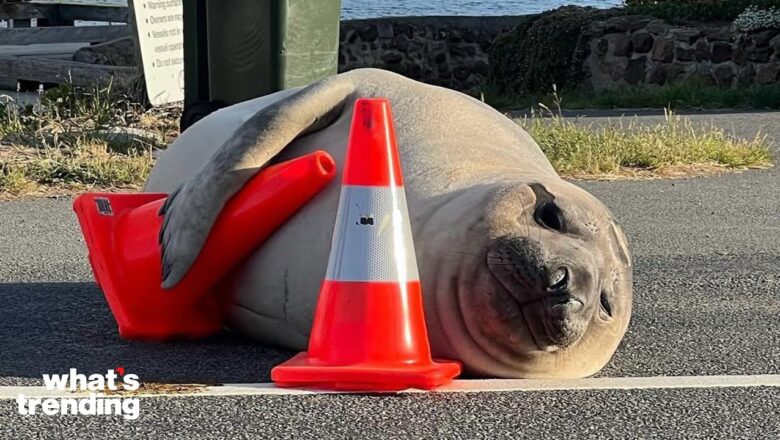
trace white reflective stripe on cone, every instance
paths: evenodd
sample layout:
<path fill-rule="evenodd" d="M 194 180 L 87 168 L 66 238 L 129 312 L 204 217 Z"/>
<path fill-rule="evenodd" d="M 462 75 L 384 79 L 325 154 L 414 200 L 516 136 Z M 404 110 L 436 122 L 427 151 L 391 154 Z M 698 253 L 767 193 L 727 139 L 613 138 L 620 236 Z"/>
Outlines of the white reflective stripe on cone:
<path fill-rule="evenodd" d="M 403 187 L 380 187 L 344 185 L 342 189 L 332 242 L 326 279 L 338 281 L 379 282 L 396 282 L 417 281 L 419 278 L 405 194 Z"/>

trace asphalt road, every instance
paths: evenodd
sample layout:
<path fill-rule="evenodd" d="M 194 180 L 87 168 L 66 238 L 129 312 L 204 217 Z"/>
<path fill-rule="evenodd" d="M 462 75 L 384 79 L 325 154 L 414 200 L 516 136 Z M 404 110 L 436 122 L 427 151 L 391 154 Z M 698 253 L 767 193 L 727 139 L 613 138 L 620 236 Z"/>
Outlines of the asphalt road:
<path fill-rule="evenodd" d="M 635 260 L 635 312 L 628 334 L 611 363 L 599 375 L 604 376 L 710 375 L 780 374 L 780 168 L 711 178 L 637 182 L 579 182 L 612 209 L 628 232 Z M 149 398 L 142 402 L 142 417 L 133 423 L 114 418 L 18 416 L 12 401 L 0 401 L 0 438 L 22 438 L 30 436 L 116 438 L 132 434 L 145 437 L 228 438 L 247 436 L 290 438 L 357 438 L 396 437 L 491 438 L 499 436 L 547 438 L 780 438 L 780 388 L 524 392 L 520 393 L 381 396 L 349 395 L 345 396 Z M 42 373 L 66 372 L 69 368 L 95 372 L 120 365 L 147 381 L 225 383 L 267 381 L 270 367 L 292 353 L 261 346 L 227 333 L 203 341 L 163 344 L 121 342 L 101 293 L 91 281 L 85 250 L 68 198 L 0 202 L 0 385 L 40 384 Z M 758 129 L 780 141 L 780 112 L 690 116 L 732 130 L 737 136 L 753 136 Z M 603 113 L 584 119 L 583 123 L 604 123 Z M 648 122 L 659 116 L 641 116 Z"/>

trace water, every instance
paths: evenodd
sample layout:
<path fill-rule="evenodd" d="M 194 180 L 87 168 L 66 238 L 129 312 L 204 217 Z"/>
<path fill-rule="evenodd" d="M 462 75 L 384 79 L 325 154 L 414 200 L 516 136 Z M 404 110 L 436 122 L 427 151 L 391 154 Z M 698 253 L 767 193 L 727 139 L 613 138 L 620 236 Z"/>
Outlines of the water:
<path fill-rule="evenodd" d="M 342 19 L 354 19 L 393 16 L 420 16 L 443 15 L 480 16 L 513 15 L 521 15 L 537 13 L 566 5 L 589 6 L 600 8 L 607 8 L 621 5 L 624 0 L 342 0 Z M 108 4 L 126 5 L 128 0 L 69 0 L 89 4 Z M 105 23 L 83 21 L 77 25 L 96 25 Z M 41 2 L 56 2 L 59 0 L 37 0 Z"/>
<path fill-rule="evenodd" d="M 536 13 L 566 5 L 591 6 L 601 8 L 608 8 L 622 4 L 622 0 L 342 0 L 342 18 L 346 19 L 367 18 L 389 16 L 457 15 L 489 16 L 500 15 L 520 15 Z"/>

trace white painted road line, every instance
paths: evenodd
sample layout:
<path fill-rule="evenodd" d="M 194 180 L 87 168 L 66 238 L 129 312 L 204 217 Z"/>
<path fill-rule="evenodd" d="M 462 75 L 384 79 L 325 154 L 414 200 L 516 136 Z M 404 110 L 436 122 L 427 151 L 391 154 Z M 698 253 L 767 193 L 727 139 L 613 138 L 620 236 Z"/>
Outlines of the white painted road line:
<path fill-rule="evenodd" d="M 438 393 L 522 392 L 545 391 L 611 390 L 709 388 L 780 387 L 780 375 L 747 375 L 745 376 L 678 376 L 599 378 L 543 380 L 498 379 L 476 380 L 456 380 L 451 384 L 432 391 Z M 211 386 L 196 384 L 152 384 L 136 393 L 113 393 L 117 396 L 152 397 L 181 397 L 295 395 L 330 394 L 348 394 L 353 392 L 304 389 L 278 388 L 272 383 L 254 383 L 252 384 L 230 384 Z M 85 397 L 89 395 L 89 391 L 49 390 L 41 386 L 0 386 L 0 400 L 16 399 L 18 395 L 22 394 L 28 397 L 41 398 Z M 421 393 L 426 391 L 410 389 L 399 393 Z"/>

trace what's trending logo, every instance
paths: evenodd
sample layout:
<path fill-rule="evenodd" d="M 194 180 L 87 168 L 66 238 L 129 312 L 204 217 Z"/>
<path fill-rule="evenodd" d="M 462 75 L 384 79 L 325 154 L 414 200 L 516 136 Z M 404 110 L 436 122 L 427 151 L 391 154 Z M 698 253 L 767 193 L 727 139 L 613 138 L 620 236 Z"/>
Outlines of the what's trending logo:
<path fill-rule="evenodd" d="M 22 394 L 17 396 L 18 412 L 24 416 L 36 414 L 38 410 L 44 415 L 77 415 L 92 416 L 99 415 L 112 416 L 122 416 L 127 420 L 136 420 L 140 414 L 139 398 L 106 397 L 106 392 L 117 391 L 136 391 L 140 386 L 139 377 L 134 374 L 126 374 L 123 367 L 107 370 L 105 375 L 97 374 L 87 375 L 78 373 L 77 369 L 70 369 L 69 374 L 44 374 L 43 379 L 47 390 L 53 391 L 90 392 L 86 397 L 38 398 L 29 397 Z"/>

